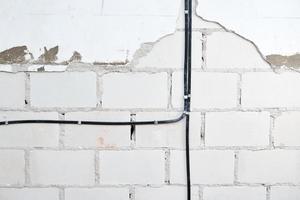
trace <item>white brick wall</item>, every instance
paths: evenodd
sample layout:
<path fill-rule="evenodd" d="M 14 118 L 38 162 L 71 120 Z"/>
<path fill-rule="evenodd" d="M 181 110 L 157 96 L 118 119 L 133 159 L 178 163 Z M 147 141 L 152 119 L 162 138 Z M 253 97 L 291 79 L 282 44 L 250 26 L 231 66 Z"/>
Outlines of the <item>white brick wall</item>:
<path fill-rule="evenodd" d="M 164 184 L 165 171 L 164 167 L 165 163 L 165 156 L 164 151 L 158 150 L 140 150 L 136 151 L 100 151 L 100 160 L 99 164 L 100 168 L 99 170 L 100 178 L 100 183 L 103 184 L 160 184 Z"/>
<path fill-rule="evenodd" d="M 239 156 L 238 171 L 238 181 L 245 183 L 295 183 L 295 184 L 299 183 L 300 177 L 299 169 L 300 165 L 300 152 L 291 150 L 286 151 L 282 150 L 273 150 L 269 151 L 265 150 L 266 151 L 244 151 L 240 152 Z"/>
<path fill-rule="evenodd" d="M 13 150 L 1 150 L 0 153 L 0 184 L 3 185 L 20 185 L 24 183 L 25 181 L 25 160 L 24 153 L 23 151 Z"/>
<path fill-rule="evenodd" d="M 80 147 L 85 148 L 89 147 L 106 148 L 113 148 L 126 147 L 130 146 L 130 126 L 90 126 L 66 125 L 64 135 L 64 143 L 66 147 Z M 79 120 L 102 121 L 130 121 L 130 112 L 97 112 L 72 112 L 65 115 L 67 120 Z"/>
<path fill-rule="evenodd" d="M 191 106 L 194 108 L 233 108 L 237 106 L 238 92 L 237 84 L 238 82 L 238 75 L 233 73 L 223 73 L 193 72 L 192 77 L 192 87 L 191 85 L 193 91 L 192 95 Z M 177 72 L 173 73 L 172 80 L 172 102 L 174 107 L 182 107 L 183 103 L 183 73 Z"/>
<path fill-rule="evenodd" d="M 0 8 L 0 121 L 19 119 L 53 119 L 107 121 L 153 120 L 177 118 L 181 113 L 183 102 L 183 19 L 184 13 L 179 0 L 127 0 L 49 1 L 18 1 L 3 1 Z M 192 68 L 192 107 L 190 128 L 192 195 L 192 200 L 298 200 L 300 192 L 299 155 L 300 138 L 299 134 L 300 76 L 295 70 L 277 69 L 275 74 L 264 61 L 255 47 L 243 38 L 222 29 L 220 25 L 201 20 L 194 11 L 193 15 Z M 31 124 L 0 126 L 0 200 L 31 200 L 35 199 L 56 200 L 106 199 L 111 200 L 186 199 L 185 143 L 184 120 L 175 124 L 151 126 L 93 126 L 83 125 Z M 3 60 L 3 50 L 26 44 L 34 59 L 26 54 L 26 62 L 19 64 Z M 44 52 L 44 46 L 48 49 L 58 45 L 57 61 L 37 64 L 38 57 Z M 81 62 L 68 62 L 75 50 L 83 56 Z M 221 12 L 226 11 L 220 6 L 213 6 Z M 284 3 L 297 9 L 292 3 Z M 242 24 L 248 27 L 248 21 Z"/>
<path fill-rule="evenodd" d="M 18 74 L 10 74 L 0 73 L 0 90 L 1 94 L 0 103 L 0 107 L 5 107 L 20 108 L 24 107 L 25 103 L 25 74 L 22 73 Z"/>
<path fill-rule="evenodd" d="M 205 126 L 205 144 L 208 146 L 265 146 L 269 145 L 270 121 L 270 117 L 269 113 L 265 112 L 214 112 L 212 113 L 206 113 L 205 118 L 206 121 Z"/>
<path fill-rule="evenodd" d="M 167 108 L 168 102 L 168 82 L 167 73 L 156 73 L 152 74 L 144 73 L 123 73 L 111 73 L 103 76 L 103 86 L 104 90 L 102 99 L 103 103 L 103 107 L 108 108 Z"/>
<path fill-rule="evenodd" d="M 136 145 L 139 147 L 171 147 L 184 148 L 185 142 L 185 125 L 184 120 L 175 124 L 172 124 L 160 126 L 136 126 Z M 190 133 L 191 141 L 191 147 L 196 147 L 200 146 L 201 117 L 201 113 L 195 113 L 191 113 L 191 128 Z M 143 112 L 141 113 L 137 113 L 136 118 L 137 121 L 148 120 L 157 119 L 155 120 L 172 119 L 177 118 L 182 113 L 175 113 L 157 112 L 151 113 Z"/>
<path fill-rule="evenodd" d="M 247 107 L 265 107 L 269 108 L 276 107 L 300 107 L 300 97 L 298 94 L 300 87 L 300 74 L 296 73 L 284 73 L 280 74 L 270 73 L 265 73 L 246 73 L 242 78 L 242 106 Z"/>
<path fill-rule="evenodd" d="M 292 187 L 284 186 L 286 187 L 279 186 L 275 186 L 271 188 L 271 195 L 270 193 L 271 200 L 282 200 L 286 199 L 293 200 L 298 200 L 300 197 L 300 188 L 298 187 Z"/>
<path fill-rule="evenodd" d="M 73 72 L 71 73 L 32 73 L 30 76 L 30 82 L 31 88 L 30 92 L 31 98 L 31 102 L 32 106 L 37 107 L 96 107 L 97 102 L 96 89 L 96 74 L 92 72 Z"/>
<path fill-rule="evenodd" d="M 191 151 L 191 171 L 192 183 L 197 184 L 232 184 L 234 180 L 234 155 L 232 151 L 219 151 L 209 150 L 201 151 Z M 179 183 L 183 184 L 186 182 L 185 169 L 185 151 L 171 151 L 170 162 L 170 177 L 171 183 Z"/>
<path fill-rule="evenodd" d="M 269 65 L 259 56 L 254 46 L 250 43 L 246 42 L 241 38 L 233 33 L 225 32 L 216 32 L 207 36 L 206 66 L 208 69 L 215 68 L 253 68 L 268 69 Z M 227 48 L 230 47 L 230 50 Z"/>
<path fill-rule="evenodd" d="M 300 120 L 299 122 L 300 117 L 300 113 L 298 112 L 285 112 L 287 113 L 283 113 L 275 119 L 273 134 L 275 146 L 300 146 L 300 136 L 299 132 L 300 128 Z"/>
<path fill-rule="evenodd" d="M 137 62 L 136 67 L 162 68 L 178 68 L 183 69 L 184 65 L 184 54 L 181 53 L 184 47 L 184 40 L 182 40 L 184 37 L 184 31 L 178 31 L 173 34 L 160 39 L 153 47 L 150 52 L 145 55 L 144 57 L 138 58 Z M 192 68 L 201 68 L 202 62 L 201 58 L 202 56 L 202 36 L 201 32 L 193 32 L 192 39 L 193 37 L 192 46 L 193 50 L 192 59 Z M 173 59 L 168 59 L 171 57 Z"/>
<path fill-rule="evenodd" d="M 34 124 L 29 126 L 25 124 L 18 124 L 20 125 L 6 126 L 0 126 L 0 147 L 57 147 L 59 142 L 59 125 L 55 124 L 47 124 L 49 125 L 41 124 Z M 58 120 L 58 113 L 54 112 L 0 112 L 0 121 L 11 120 L 15 120 L 36 119 L 49 119 Z"/>
<path fill-rule="evenodd" d="M 204 189 L 203 196 L 203 200 L 220 200 L 224 199 L 237 200 L 242 200 L 240 199 L 247 200 L 266 200 L 266 188 L 264 187 L 207 187 L 205 188 Z"/>
<path fill-rule="evenodd" d="M 62 152 L 58 151 L 42 151 L 37 150 L 30 152 L 30 175 L 32 184 L 39 185 L 49 185 L 53 184 L 60 185 L 64 184 L 77 185 L 94 185 L 94 151 L 66 151 Z"/>

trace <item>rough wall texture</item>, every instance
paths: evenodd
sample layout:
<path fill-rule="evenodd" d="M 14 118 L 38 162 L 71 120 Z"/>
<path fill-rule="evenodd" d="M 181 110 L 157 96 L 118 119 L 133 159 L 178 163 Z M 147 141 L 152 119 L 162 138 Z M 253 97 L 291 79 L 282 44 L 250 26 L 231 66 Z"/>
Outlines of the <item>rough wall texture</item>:
<path fill-rule="evenodd" d="M 193 42 L 193 68 L 191 128 L 191 153 L 193 193 L 193 200 L 300 200 L 300 194 L 300 73 L 282 68 L 275 72 L 263 59 L 252 44 L 232 33 L 228 33 L 216 24 L 207 23 L 194 15 Z M 0 127 L 0 200 L 30 200 L 34 199 L 57 200 L 94 200 L 98 199 L 115 200 L 185 199 L 184 128 L 184 122 L 171 125 L 157 126 L 118 127 L 71 125 L 20 125 Z M 117 58 L 114 63 L 101 63 L 89 64 L 80 62 L 80 54 L 73 53 L 74 62 L 55 64 L 57 48 L 42 49 L 43 53 L 38 59 L 28 63 L 23 61 L 31 58 L 29 51 L 20 43 L 17 48 L 0 52 L 0 59 L 5 61 L 0 66 L 0 111 L 0 120 L 19 119 L 121 120 L 137 120 L 174 118 L 182 109 L 182 98 L 183 29 L 181 13 L 175 33 L 163 37 L 155 42 L 143 44 L 126 65 Z M 129 6 L 127 14 L 121 7 L 109 14 L 114 16 L 118 14 L 139 18 L 140 13 Z M 125 6 L 122 0 L 109 2 L 106 6 L 113 8 L 118 4 Z M 66 9 L 76 11 L 76 3 L 71 5 L 75 7 L 61 6 L 59 11 L 64 13 Z M 101 45 L 92 41 L 86 48 L 93 47 L 102 49 Z M 142 11 L 150 16 L 159 14 L 146 8 Z M 84 6 L 85 10 L 94 9 L 94 6 Z M 123 26 L 122 21 L 118 21 L 114 26 Z M 110 62 L 115 58 L 113 53 Z M 131 1 L 137 3 L 141 0 Z M 98 37 L 102 37 L 100 31 Z"/>

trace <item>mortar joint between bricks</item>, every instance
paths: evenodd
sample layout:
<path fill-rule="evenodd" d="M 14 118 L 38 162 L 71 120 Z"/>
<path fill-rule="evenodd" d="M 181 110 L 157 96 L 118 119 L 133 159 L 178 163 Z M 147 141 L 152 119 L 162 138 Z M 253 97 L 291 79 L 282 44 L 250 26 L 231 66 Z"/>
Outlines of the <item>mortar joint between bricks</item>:
<path fill-rule="evenodd" d="M 130 186 L 129 189 L 129 199 L 131 200 L 135 200 L 135 186 Z"/>
<path fill-rule="evenodd" d="M 95 185 L 99 185 L 100 183 L 100 155 L 99 150 L 95 150 L 94 165 L 95 163 Z"/>
<path fill-rule="evenodd" d="M 59 200 L 65 200 L 65 187 L 59 187 Z"/>
<path fill-rule="evenodd" d="M 31 185 L 31 181 L 30 166 L 30 150 L 28 149 L 27 148 L 24 152 L 25 168 L 24 167 L 25 179 L 25 186 L 29 186 Z"/>
<path fill-rule="evenodd" d="M 65 134 L 65 129 L 66 125 L 64 124 L 60 124 L 58 125 L 59 127 L 59 148 L 60 150 L 65 148 L 65 144 L 64 140 Z M 66 119 L 65 114 L 65 112 L 61 112 L 60 114 L 59 112 L 59 120 L 64 120 Z"/>
<path fill-rule="evenodd" d="M 25 97 L 24 102 L 25 104 L 25 108 L 29 109 L 31 106 L 30 90 L 30 73 L 26 72 L 25 75 Z"/>
<path fill-rule="evenodd" d="M 205 133 L 206 119 L 205 120 L 206 116 L 206 113 L 202 112 L 204 113 L 201 113 L 201 122 L 200 127 L 201 125 L 200 130 L 200 147 L 205 147 Z"/>
<path fill-rule="evenodd" d="M 165 184 L 169 185 L 170 183 L 170 149 L 166 149 L 165 152 Z"/>
<path fill-rule="evenodd" d="M 238 170 L 239 158 L 239 151 L 234 151 L 234 184 L 238 184 L 238 172 L 239 168 Z"/>
<path fill-rule="evenodd" d="M 206 57 L 207 41 L 207 34 L 202 32 L 202 54 L 201 58 L 202 62 L 201 69 L 204 70 L 206 69 Z"/>

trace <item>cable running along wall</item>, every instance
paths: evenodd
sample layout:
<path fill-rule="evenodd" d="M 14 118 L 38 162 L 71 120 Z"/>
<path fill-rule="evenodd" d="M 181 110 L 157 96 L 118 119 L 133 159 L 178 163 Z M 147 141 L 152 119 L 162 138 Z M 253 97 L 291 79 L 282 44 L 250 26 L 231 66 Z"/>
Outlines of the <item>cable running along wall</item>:
<path fill-rule="evenodd" d="M 184 41 L 185 45 L 184 50 L 184 103 L 184 110 L 180 116 L 174 119 L 162 120 L 138 121 L 121 122 L 119 121 L 86 121 L 64 120 L 18 120 L 0 121 L 0 126 L 6 125 L 21 124 L 66 124 L 89 125 L 109 125 L 113 126 L 134 125 L 159 125 L 176 123 L 182 120 L 185 120 L 185 137 L 186 159 L 186 173 L 187 195 L 187 200 L 191 200 L 191 191 L 190 168 L 190 150 L 189 135 L 190 115 L 191 89 L 191 55 L 192 47 L 191 49 L 192 29 L 192 0 L 185 0 L 184 8 L 185 20 L 185 32 Z"/>

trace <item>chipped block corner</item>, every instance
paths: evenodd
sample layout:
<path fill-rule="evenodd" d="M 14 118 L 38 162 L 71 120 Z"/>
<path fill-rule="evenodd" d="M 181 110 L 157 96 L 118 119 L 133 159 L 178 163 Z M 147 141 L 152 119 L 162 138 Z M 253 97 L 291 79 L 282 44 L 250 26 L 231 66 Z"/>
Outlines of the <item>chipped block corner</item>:
<path fill-rule="evenodd" d="M 50 0 L 10 1 L 0 0 L 0 121 L 24 119 L 50 119 L 120 121 L 162 119 L 172 119 L 182 112 L 183 96 L 183 78 L 184 18 L 182 0 Z M 192 103 L 190 140 L 191 154 L 192 200 L 300 200 L 300 93 L 299 0 L 254 0 L 250 1 L 194 0 L 193 4 L 192 75 Z M 31 200 L 35 199 L 54 200 L 151 200 L 184 200 L 186 196 L 184 121 L 174 124 L 158 126 L 100 126 L 35 124 L 0 126 L 0 200 Z"/>

